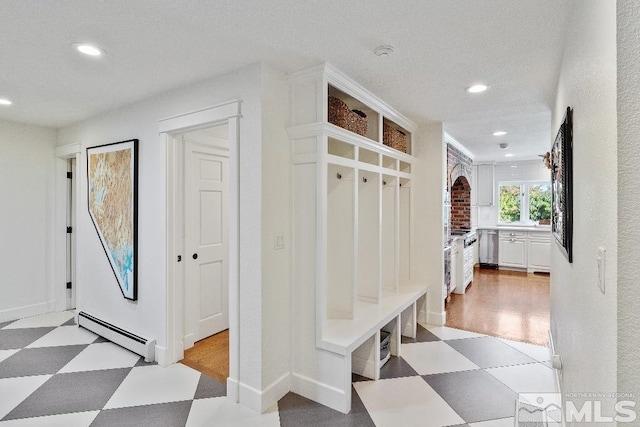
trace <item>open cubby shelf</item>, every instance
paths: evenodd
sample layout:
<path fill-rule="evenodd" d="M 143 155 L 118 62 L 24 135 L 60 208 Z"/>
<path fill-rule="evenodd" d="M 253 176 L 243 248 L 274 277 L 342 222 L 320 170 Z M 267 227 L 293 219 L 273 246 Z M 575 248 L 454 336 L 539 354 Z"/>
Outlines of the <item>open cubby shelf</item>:
<path fill-rule="evenodd" d="M 412 144 L 411 135 L 417 127 L 403 116 L 333 68 L 325 66 L 291 77 L 292 123 L 289 133 L 292 143 L 293 165 L 293 257 L 294 339 L 297 343 L 294 357 L 292 389 L 339 411 L 349 412 L 351 402 L 351 373 L 355 372 L 373 379 L 379 379 L 381 330 L 390 332 L 390 355 L 400 355 L 400 335 L 415 337 L 417 319 L 426 320 L 426 283 L 411 282 L 410 248 L 412 208 L 411 175 L 413 156 L 382 145 L 383 122 L 407 134 L 408 154 Z M 363 136 L 328 123 L 328 96 L 340 98 L 351 110 L 355 109 L 367 114 L 367 133 Z"/>

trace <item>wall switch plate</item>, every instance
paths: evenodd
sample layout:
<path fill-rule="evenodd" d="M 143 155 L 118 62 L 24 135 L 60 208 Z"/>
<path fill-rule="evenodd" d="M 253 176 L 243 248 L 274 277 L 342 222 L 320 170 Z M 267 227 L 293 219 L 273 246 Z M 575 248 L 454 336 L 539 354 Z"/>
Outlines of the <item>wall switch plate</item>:
<path fill-rule="evenodd" d="M 600 289 L 603 294 L 605 293 L 605 278 L 606 256 L 606 249 L 603 247 L 599 247 L 598 250 L 597 262 L 598 274 L 598 285 Z"/>
<path fill-rule="evenodd" d="M 285 245 L 284 233 L 280 232 L 275 235 L 274 242 L 274 249 L 277 250 L 284 249 Z"/>

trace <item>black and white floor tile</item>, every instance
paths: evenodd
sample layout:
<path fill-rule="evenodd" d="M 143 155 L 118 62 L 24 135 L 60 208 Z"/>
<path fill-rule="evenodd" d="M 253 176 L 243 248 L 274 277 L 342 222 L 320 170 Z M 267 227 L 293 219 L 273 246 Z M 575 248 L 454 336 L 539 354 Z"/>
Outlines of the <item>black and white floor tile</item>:
<path fill-rule="evenodd" d="M 146 363 L 138 356 L 75 325 L 71 311 L 37 316 L 0 324 L 0 427 L 168 426 L 283 426 L 406 426 L 439 427 L 451 426 L 500 427 L 513 426 L 517 392 L 555 392 L 555 382 L 547 348 L 444 327 L 419 327 L 416 339 L 403 338 L 400 358 L 393 357 L 382 370 L 380 381 L 373 381 L 354 375 L 351 414 L 345 415 L 290 392 L 265 414 L 259 414 L 227 400 L 225 385 L 181 364 L 165 367 Z"/>

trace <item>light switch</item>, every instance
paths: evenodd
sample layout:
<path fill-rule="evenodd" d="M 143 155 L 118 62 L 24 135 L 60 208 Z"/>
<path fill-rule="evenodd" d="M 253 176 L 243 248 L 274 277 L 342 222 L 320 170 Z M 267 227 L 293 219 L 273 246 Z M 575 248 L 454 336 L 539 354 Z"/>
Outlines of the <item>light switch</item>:
<path fill-rule="evenodd" d="M 603 247 L 599 247 L 598 250 L 597 262 L 598 274 L 598 285 L 600 289 L 603 294 L 605 293 L 605 278 L 606 256 L 606 249 Z"/>
<path fill-rule="evenodd" d="M 285 245 L 284 233 L 280 232 L 275 235 L 274 244 L 274 249 L 277 250 L 284 249 Z"/>

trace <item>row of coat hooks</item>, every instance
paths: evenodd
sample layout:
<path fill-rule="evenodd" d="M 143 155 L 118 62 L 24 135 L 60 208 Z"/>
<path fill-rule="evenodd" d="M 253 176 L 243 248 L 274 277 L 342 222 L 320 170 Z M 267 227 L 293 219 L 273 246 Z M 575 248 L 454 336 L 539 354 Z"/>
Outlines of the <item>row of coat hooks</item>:
<path fill-rule="evenodd" d="M 339 181 L 342 177 L 341 173 L 339 171 L 336 175 L 337 179 L 339 179 Z M 368 180 L 367 178 L 363 176 L 362 179 L 363 182 L 366 183 L 368 182 Z M 387 184 L 387 183 L 384 179 L 383 181 L 383 186 L 386 186 Z M 402 185 L 402 183 L 399 183 L 400 188 Z"/>

